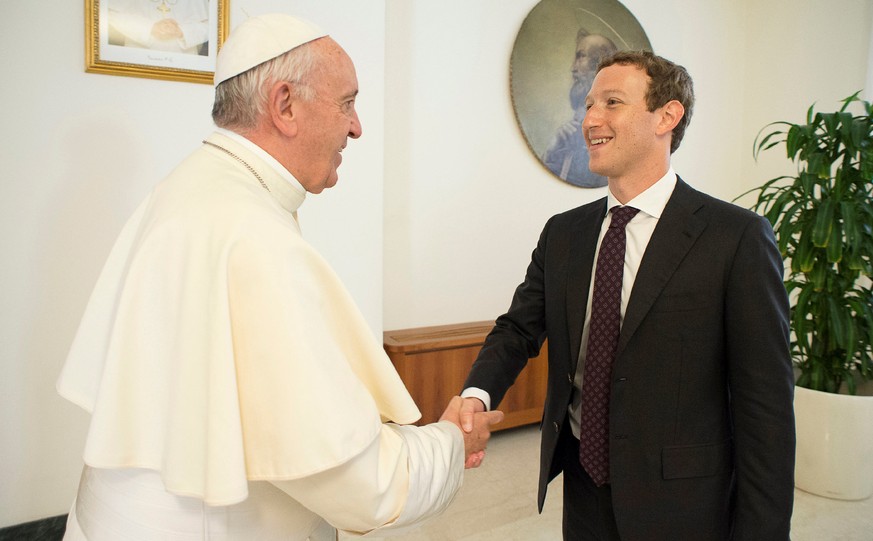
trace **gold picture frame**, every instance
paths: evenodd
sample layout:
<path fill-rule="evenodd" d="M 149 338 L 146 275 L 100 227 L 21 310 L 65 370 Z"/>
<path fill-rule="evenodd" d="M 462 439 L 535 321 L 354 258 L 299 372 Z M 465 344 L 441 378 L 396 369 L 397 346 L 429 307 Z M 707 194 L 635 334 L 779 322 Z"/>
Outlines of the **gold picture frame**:
<path fill-rule="evenodd" d="M 229 0 L 85 0 L 86 42 L 86 72 L 125 76 L 212 84 L 217 53 L 227 36 L 229 24 Z"/>

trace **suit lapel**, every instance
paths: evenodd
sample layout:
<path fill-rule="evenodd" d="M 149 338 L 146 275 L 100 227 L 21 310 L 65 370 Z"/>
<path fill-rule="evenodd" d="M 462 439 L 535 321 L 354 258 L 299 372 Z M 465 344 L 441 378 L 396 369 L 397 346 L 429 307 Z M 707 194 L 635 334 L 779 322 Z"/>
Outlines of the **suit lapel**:
<path fill-rule="evenodd" d="M 568 331 L 570 346 L 570 363 L 571 373 L 575 373 L 581 341 L 589 292 L 597 240 L 602 223 L 606 213 L 606 197 L 603 200 L 587 206 L 571 226 L 570 233 L 569 251 L 565 298 L 566 302 Z"/>
<path fill-rule="evenodd" d="M 678 178 L 677 184 L 652 235 L 640 265 L 625 314 L 616 355 L 621 355 L 623 350 L 684 258 L 706 226 L 706 222 L 695 214 L 702 204 L 697 192 Z"/>

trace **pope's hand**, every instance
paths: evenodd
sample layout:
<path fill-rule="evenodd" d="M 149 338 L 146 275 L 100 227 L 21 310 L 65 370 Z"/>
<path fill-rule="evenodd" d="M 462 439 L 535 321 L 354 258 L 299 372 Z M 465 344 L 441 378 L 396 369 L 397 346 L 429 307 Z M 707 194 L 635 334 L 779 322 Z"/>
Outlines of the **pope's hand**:
<path fill-rule="evenodd" d="M 160 40 L 181 39 L 184 35 L 180 26 L 174 19 L 162 19 L 153 25 L 151 32 L 152 36 Z"/>

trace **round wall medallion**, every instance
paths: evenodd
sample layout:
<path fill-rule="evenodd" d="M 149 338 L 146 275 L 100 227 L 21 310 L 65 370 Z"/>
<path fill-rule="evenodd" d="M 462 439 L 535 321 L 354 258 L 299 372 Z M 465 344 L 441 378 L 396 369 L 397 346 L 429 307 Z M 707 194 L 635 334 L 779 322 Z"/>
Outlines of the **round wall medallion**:
<path fill-rule="evenodd" d="M 537 158 L 553 175 L 574 186 L 592 188 L 606 186 L 606 179 L 589 171 L 587 150 L 581 131 L 581 124 L 585 114 L 584 100 L 591 86 L 597 66 L 602 58 L 618 50 L 653 50 L 643 29 L 631 12 L 616 0 L 542 0 L 527 15 L 517 35 L 510 60 L 510 90 L 516 119 L 529 147 Z"/>

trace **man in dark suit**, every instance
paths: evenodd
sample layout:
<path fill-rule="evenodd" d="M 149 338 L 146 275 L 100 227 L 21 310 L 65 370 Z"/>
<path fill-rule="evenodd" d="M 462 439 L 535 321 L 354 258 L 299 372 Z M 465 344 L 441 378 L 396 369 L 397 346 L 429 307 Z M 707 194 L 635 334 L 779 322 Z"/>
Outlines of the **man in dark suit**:
<path fill-rule="evenodd" d="M 782 281 L 783 265 L 769 222 L 756 214 L 697 192 L 674 174 L 670 161 L 690 118 L 694 99 L 691 79 L 684 68 L 650 53 L 620 52 L 601 63 L 588 97 L 583 132 L 589 149 L 591 170 L 608 178 L 608 197 L 552 217 L 544 228 L 523 282 L 516 290 L 509 311 L 498 318 L 465 383 L 465 414 L 497 406 L 524 366 L 548 338 L 548 388 L 543 417 L 538 505 L 542 511 L 547 484 L 563 471 L 565 540 L 753 540 L 788 540 L 793 502 L 794 445 L 793 376 L 789 353 L 788 300 Z M 622 207 L 632 207 L 621 249 L 615 300 L 615 335 L 607 364 L 600 361 L 602 350 L 592 351 L 588 344 L 600 341 L 598 297 L 608 288 L 599 288 L 601 245 Z M 602 377 L 603 419 L 592 424 L 597 394 L 591 387 Z M 601 472 L 590 462 L 602 450 Z"/>

